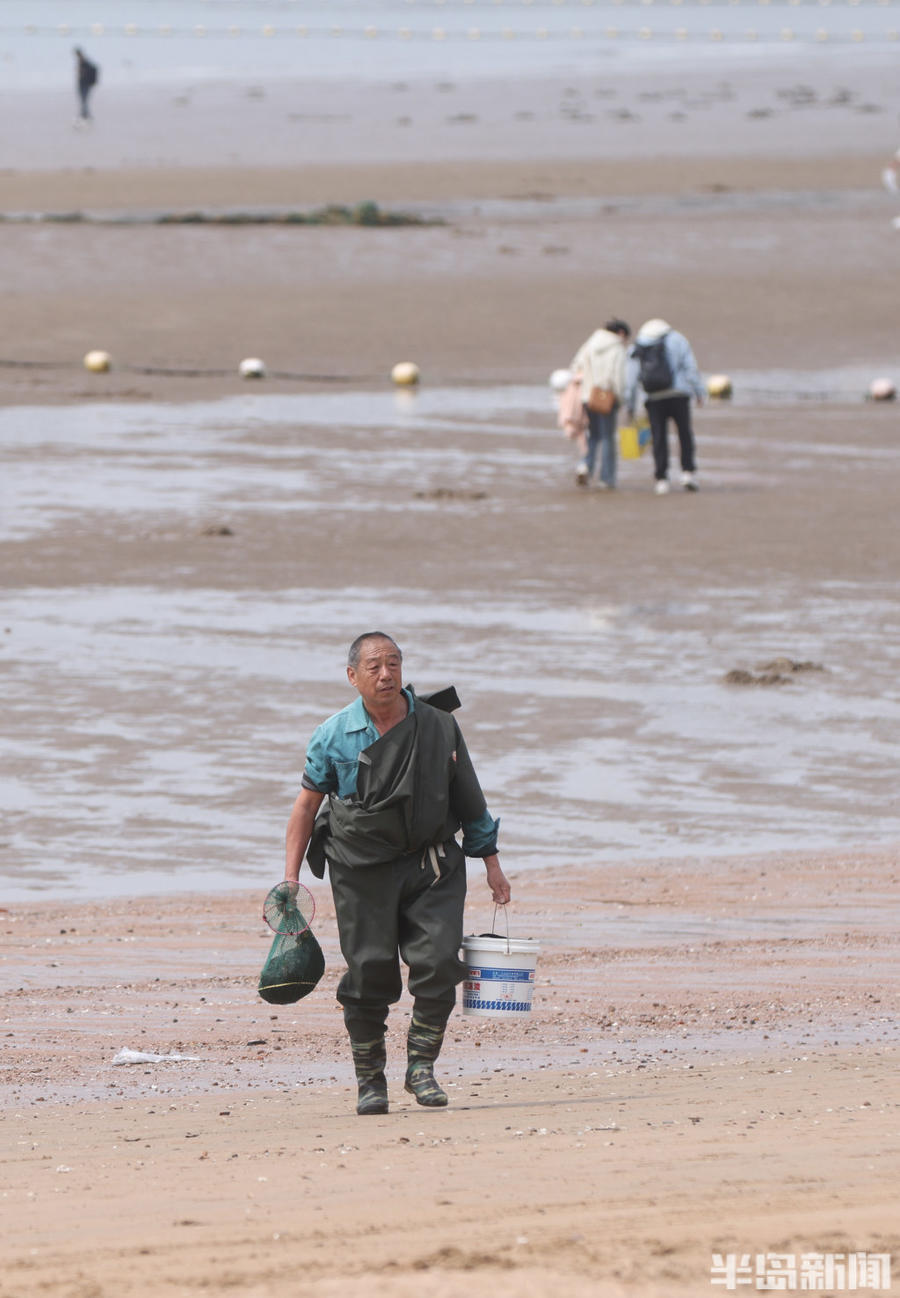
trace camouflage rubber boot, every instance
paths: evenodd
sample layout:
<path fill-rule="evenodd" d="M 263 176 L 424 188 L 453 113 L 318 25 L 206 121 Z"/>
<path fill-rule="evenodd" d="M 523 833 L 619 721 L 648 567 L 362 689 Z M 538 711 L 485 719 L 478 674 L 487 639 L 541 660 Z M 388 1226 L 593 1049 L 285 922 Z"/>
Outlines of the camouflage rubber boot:
<path fill-rule="evenodd" d="M 361 1115 L 384 1114 L 388 1113 L 388 1093 L 384 1069 L 386 1064 L 386 1049 L 384 1035 L 371 1040 L 363 1042 L 351 1039 L 351 1048 L 358 1086 L 357 1114 Z"/>
<path fill-rule="evenodd" d="M 448 1103 L 448 1096 L 435 1080 L 433 1070 L 443 1042 L 445 1025 L 430 1024 L 418 1019 L 414 1012 L 408 1034 L 408 1064 L 404 1090 L 414 1095 L 418 1104 L 427 1107 L 445 1107 Z"/>

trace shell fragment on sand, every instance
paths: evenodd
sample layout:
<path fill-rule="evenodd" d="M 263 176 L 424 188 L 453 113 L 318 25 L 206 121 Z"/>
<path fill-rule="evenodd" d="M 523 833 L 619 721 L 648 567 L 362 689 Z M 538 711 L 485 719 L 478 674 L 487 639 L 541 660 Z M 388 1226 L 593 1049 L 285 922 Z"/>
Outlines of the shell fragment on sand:
<path fill-rule="evenodd" d="M 168 1054 L 160 1054 L 134 1050 L 130 1048 L 121 1048 L 111 1062 L 116 1066 L 147 1063 L 174 1062 L 199 1062 L 199 1057 L 187 1055 L 176 1052 Z"/>

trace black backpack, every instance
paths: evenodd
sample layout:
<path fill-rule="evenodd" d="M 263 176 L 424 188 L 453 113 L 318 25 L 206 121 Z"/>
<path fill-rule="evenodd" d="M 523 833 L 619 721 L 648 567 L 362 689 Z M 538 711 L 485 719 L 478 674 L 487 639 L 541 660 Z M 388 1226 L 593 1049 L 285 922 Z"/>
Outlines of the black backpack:
<path fill-rule="evenodd" d="M 645 344 L 635 343 L 633 353 L 640 365 L 640 381 L 645 393 L 650 394 L 666 390 L 672 387 L 673 377 L 665 346 L 665 334 L 657 340 Z"/>

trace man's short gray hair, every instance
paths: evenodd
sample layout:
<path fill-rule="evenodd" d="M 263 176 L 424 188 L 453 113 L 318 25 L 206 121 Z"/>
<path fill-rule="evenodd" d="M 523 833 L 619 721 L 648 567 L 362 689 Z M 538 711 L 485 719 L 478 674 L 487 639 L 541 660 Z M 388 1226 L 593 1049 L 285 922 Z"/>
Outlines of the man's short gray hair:
<path fill-rule="evenodd" d="M 353 641 L 348 652 L 347 666 L 356 671 L 361 654 L 362 647 L 365 642 L 373 639 L 386 640 L 394 646 L 402 663 L 402 652 L 393 637 L 380 631 L 372 631 L 360 635 Z"/>

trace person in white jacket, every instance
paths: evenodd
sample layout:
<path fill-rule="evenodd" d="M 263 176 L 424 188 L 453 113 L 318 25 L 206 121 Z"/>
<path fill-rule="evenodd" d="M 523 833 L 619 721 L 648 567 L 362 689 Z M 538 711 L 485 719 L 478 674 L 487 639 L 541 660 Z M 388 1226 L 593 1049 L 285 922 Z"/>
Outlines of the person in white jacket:
<path fill-rule="evenodd" d="M 656 493 L 662 495 L 669 491 L 668 419 L 673 419 L 679 437 L 682 487 L 691 492 L 698 489 L 694 438 L 691 420 L 691 395 L 701 406 L 706 392 L 688 339 L 661 319 L 652 319 L 641 325 L 628 356 L 625 403 L 630 415 L 634 416 L 639 386 L 644 390 L 645 405 L 651 428 L 654 459 Z"/>
<path fill-rule="evenodd" d="M 630 335 L 629 327 L 624 321 L 613 319 L 602 328 L 595 330 L 578 350 L 569 368 L 581 375 L 582 398 L 588 422 L 586 455 L 577 468 L 576 483 L 586 487 L 594 480 L 598 449 L 600 453 L 599 477 L 596 486 L 609 490 L 616 488 L 617 474 L 616 433 L 618 409 L 625 392 L 626 372 L 626 354 L 625 343 Z M 593 388 L 605 389 L 613 394 L 612 408 L 605 413 L 589 409 L 588 402 Z"/>

